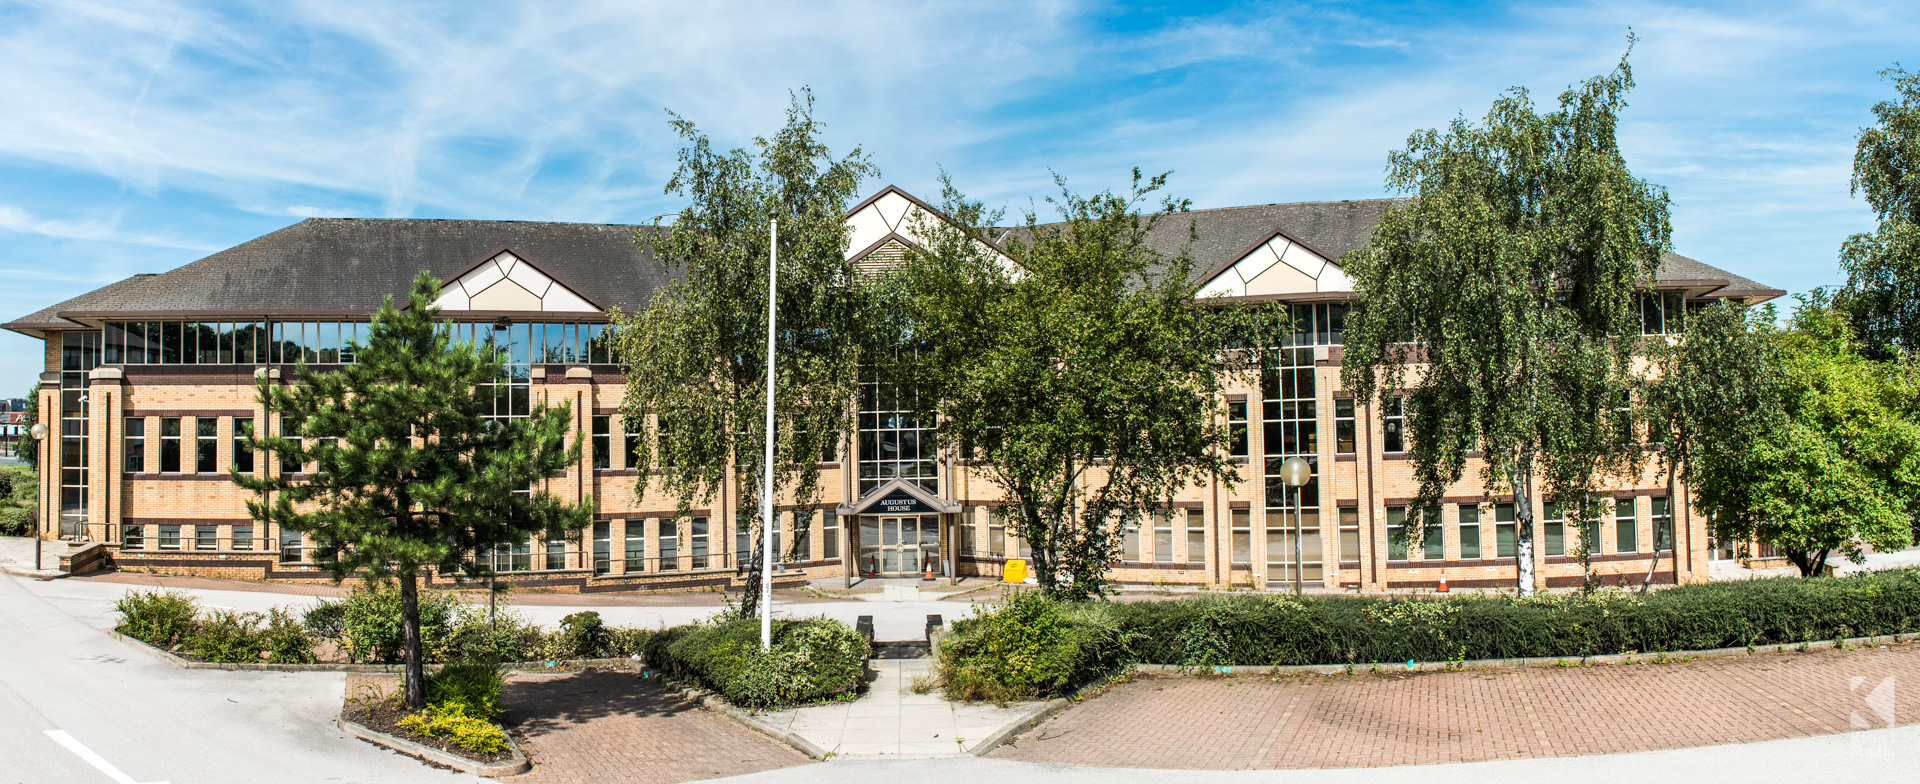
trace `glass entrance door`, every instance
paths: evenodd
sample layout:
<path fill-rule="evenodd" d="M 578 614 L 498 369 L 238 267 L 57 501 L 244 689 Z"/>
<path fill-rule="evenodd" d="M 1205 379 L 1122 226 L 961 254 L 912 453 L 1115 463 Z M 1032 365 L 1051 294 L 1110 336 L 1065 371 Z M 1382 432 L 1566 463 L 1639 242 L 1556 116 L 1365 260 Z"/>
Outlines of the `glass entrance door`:
<path fill-rule="evenodd" d="M 883 576 L 918 576 L 923 574 L 926 564 L 931 561 L 937 566 L 939 555 L 939 518 L 935 515 L 879 517 L 877 557 L 879 574 Z"/>

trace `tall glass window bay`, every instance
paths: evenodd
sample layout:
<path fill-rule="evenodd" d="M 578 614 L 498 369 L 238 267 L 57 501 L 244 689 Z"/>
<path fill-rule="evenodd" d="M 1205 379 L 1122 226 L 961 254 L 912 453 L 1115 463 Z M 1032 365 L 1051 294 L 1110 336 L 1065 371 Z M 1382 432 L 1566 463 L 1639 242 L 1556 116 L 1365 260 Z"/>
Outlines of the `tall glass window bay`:
<path fill-rule="evenodd" d="M 1296 539 L 1299 552 L 1298 576 L 1306 582 L 1324 579 L 1318 479 L 1318 417 L 1315 350 L 1311 347 L 1299 346 L 1278 350 L 1279 367 L 1262 375 L 1264 482 L 1267 509 L 1266 554 L 1268 580 L 1287 581 L 1295 577 Z M 1298 488 L 1287 488 L 1281 477 L 1283 463 L 1292 456 L 1307 460 L 1311 470 L 1308 483 Z M 1300 510 L 1297 521 L 1294 512 L 1296 501 Z"/>
<path fill-rule="evenodd" d="M 111 365 L 239 364 L 346 364 L 356 361 L 355 348 L 369 337 L 369 319 L 316 321 L 189 321 L 167 320 L 106 322 L 94 340 L 103 342 L 100 362 Z M 608 324 L 515 322 L 495 336 L 495 322 L 448 322 L 455 341 L 483 345 L 492 342 L 506 350 L 510 364 L 607 364 L 613 362 Z"/>
<path fill-rule="evenodd" d="M 902 478 L 913 482 L 929 492 L 939 493 L 937 460 L 931 428 L 923 426 L 914 415 L 914 392 L 878 382 L 862 383 L 859 419 L 859 493 L 863 495 L 891 479 Z"/>

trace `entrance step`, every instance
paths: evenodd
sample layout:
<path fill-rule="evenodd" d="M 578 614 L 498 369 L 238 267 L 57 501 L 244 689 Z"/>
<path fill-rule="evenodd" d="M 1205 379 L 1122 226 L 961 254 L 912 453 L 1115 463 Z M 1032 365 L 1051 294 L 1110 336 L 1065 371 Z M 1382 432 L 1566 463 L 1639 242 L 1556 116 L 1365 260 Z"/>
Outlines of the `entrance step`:
<path fill-rule="evenodd" d="M 922 659 L 931 658 L 931 645 L 924 641 L 890 641 L 874 643 L 873 659 L 892 660 Z"/>

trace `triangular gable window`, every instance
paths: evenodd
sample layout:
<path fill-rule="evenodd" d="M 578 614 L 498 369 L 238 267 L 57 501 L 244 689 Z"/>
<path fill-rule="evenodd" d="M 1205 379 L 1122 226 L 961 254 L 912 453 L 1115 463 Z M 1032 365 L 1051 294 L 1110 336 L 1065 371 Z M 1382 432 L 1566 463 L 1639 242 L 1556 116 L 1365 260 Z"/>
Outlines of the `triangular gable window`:
<path fill-rule="evenodd" d="M 565 285 L 558 282 L 535 265 L 520 258 L 510 251 L 503 251 L 478 264 L 454 280 L 444 284 L 442 294 L 434 304 L 443 310 L 463 311 L 600 312 L 601 309 Z"/>

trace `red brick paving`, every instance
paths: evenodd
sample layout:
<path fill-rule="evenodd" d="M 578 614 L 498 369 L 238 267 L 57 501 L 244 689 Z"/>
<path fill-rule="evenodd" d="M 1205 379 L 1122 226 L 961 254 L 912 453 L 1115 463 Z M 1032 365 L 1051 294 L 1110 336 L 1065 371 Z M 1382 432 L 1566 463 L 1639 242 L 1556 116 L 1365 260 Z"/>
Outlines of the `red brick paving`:
<path fill-rule="evenodd" d="M 1899 692 L 1920 687 L 1920 642 L 1880 647 L 1653 664 L 1428 673 L 1222 677 L 1149 676 L 1116 686 L 1052 718 L 990 756 L 1054 764 L 1206 769 L 1361 767 L 1630 752 L 1800 737 L 1849 731 L 1856 716 L 1868 727 L 1888 726 L 1862 699 L 1886 678 L 1905 675 L 1908 683 L 1896 682 L 1895 724 L 1920 723 L 1920 701 Z"/>
<path fill-rule="evenodd" d="M 531 772 L 507 780 L 525 784 L 599 784 L 612 781 L 662 784 L 737 775 L 808 763 L 811 759 L 728 718 L 689 703 L 628 671 L 591 670 L 582 672 L 514 676 L 507 686 L 505 722 L 535 766 Z"/>

